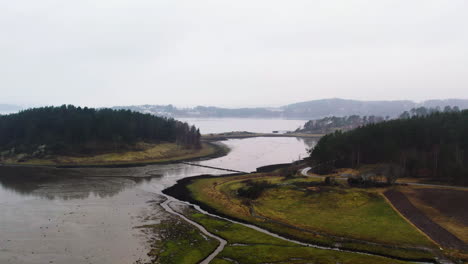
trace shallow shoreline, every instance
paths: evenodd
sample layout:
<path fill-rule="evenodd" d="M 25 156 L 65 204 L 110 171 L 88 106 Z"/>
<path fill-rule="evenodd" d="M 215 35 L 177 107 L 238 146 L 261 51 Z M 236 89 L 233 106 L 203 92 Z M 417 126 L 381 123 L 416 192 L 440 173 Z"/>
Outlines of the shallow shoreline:
<path fill-rule="evenodd" d="M 325 135 L 323 134 L 318 134 L 296 133 L 288 133 L 284 134 L 274 133 L 263 133 L 241 132 L 228 132 L 226 133 L 208 134 L 202 135 L 202 139 L 208 141 L 218 141 L 230 139 L 241 139 L 259 137 L 285 137 L 308 138 L 317 138 L 317 139 Z"/>

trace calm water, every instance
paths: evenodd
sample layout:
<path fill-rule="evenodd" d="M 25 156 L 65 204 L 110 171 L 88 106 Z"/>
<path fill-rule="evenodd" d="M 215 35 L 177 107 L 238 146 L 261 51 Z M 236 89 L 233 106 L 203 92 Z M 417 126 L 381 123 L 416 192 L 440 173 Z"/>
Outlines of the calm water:
<path fill-rule="evenodd" d="M 244 131 L 262 133 L 272 133 L 272 131 L 293 131 L 302 126 L 308 121 L 306 120 L 278 119 L 260 119 L 238 118 L 177 118 L 180 120 L 200 128 L 201 134 L 217 133 L 237 131 Z"/>
<path fill-rule="evenodd" d="M 158 222 L 163 217 L 163 213 L 154 201 L 160 200 L 160 191 L 182 178 L 202 174 L 225 174 L 223 171 L 181 164 L 155 165 L 142 167 L 114 169 L 42 169 L 32 168 L 12 170 L 0 167 L 0 263 L 70 263 L 124 264 L 133 263 L 139 259 L 145 260 L 148 249 L 148 235 L 136 226 Z M 215 166 L 244 171 L 253 171 L 257 167 L 271 164 L 289 162 L 306 155 L 306 150 L 315 144 L 314 140 L 291 138 L 251 138 L 224 141 L 232 150 L 227 156 L 215 159 L 197 162 L 203 165 Z"/>

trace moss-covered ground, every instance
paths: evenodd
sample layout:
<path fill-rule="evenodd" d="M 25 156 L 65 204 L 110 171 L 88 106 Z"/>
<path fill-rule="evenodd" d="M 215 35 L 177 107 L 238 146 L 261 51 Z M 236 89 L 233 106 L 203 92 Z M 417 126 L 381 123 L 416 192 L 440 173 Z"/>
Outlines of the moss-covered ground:
<path fill-rule="evenodd" d="M 204 226 L 210 232 L 226 240 L 228 243 L 224 249 L 211 263 L 215 264 L 234 263 L 252 264 L 257 263 L 319 263 L 323 264 L 340 263 L 360 263 L 364 264 L 369 263 L 407 263 L 402 261 L 376 256 L 371 256 L 360 254 L 313 248 L 286 241 L 255 230 L 245 226 L 209 216 L 199 213 L 193 210 L 187 210 L 185 215 Z"/>
<path fill-rule="evenodd" d="M 219 146 L 207 143 L 203 143 L 201 149 L 187 148 L 181 146 L 174 143 L 166 143 L 156 144 L 140 143 L 135 147 L 139 150 L 121 150 L 109 153 L 94 154 L 86 155 L 50 155 L 40 158 L 33 158 L 20 162 L 13 157 L 2 161 L 4 164 L 29 165 L 54 166 L 102 166 L 125 165 L 130 165 L 151 164 L 172 162 L 212 156 L 222 152 L 228 151 Z"/>

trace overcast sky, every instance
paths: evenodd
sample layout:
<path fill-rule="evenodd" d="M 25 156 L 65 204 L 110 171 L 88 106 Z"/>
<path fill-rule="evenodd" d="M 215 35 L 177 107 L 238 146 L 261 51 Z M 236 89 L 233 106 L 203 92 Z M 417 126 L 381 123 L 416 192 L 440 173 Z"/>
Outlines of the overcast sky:
<path fill-rule="evenodd" d="M 388 100 L 403 99 L 420 100 L 436 98 L 468 98 L 468 1 L 464 0 L 239 0 L 232 1 L 212 0 L 13 0 L 0 2 L 0 103 L 31 104 L 37 105 L 71 103 L 79 105 L 100 106 L 142 104 L 211 105 L 234 107 L 243 106 L 273 106 L 308 100 L 335 97 L 368 100 Z"/>

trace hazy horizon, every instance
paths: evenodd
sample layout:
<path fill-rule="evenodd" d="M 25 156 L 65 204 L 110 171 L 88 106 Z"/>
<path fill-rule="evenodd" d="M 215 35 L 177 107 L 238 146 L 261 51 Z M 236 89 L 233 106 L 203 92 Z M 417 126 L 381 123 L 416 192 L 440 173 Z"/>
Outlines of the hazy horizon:
<path fill-rule="evenodd" d="M 384 101 L 390 102 L 403 101 L 409 101 L 418 104 L 433 100 L 442 100 L 440 101 L 449 100 L 468 100 L 467 98 L 435 98 L 424 100 L 419 101 L 407 99 L 397 100 L 364 100 L 344 98 L 336 97 L 331 98 L 325 98 L 313 99 L 304 101 L 296 102 L 290 102 L 285 104 L 275 105 L 255 105 L 233 106 L 228 106 L 211 104 L 203 105 L 199 104 L 185 105 L 180 105 L 169 103 L 171 102 L 166 103 L 154 104 L 150 103 L 136 104 L 107 105 L 98 105 L 94 106 L 83 104 L 77 104 L 62 102 L 64 103 L 52 104 L 17 104 L 5 103 L 0 101 L 0 105 L 15 107 L 20 107 L 24 109 L 29 108 L 49 106 L 73 105 L 82 107 L 103 108 L 107 107 L 130 106 L 157 105 L 163 105 L 161 106 L 172 105 L 178 108 L 193 108 L 198 106 L 211 107 L 215 107 L 231 109 L 246 108 L 277 108 L 293 104 L 302 103 L 313 101 L 326 100 L 332 100 L 336 99 L 341 100 L 347 100 L 367 102 Z M 445 105 L 440 105 L 441 108 Z M 457 106 L 455 105 L 449 105 L 452 106 Z"/>
<path fill-rule="evenodd" d="M 468 15 L 468 5 L 465 1 L 419 0 L 410 2 L 399 0 L 369 1 L 365 0 L 297 1 L 286 3 L 282 1 L 244 0 L 226 3 L 208 0 L 194 1 L 97 0 L 93 1 L 19 0 L 0 2 L 0 27 L 2 33 L 0 45 L 1 103 L 33 106 L 71 104 L 94 107 L 101 107 L 118 105 L 171 104 L 182 107 L 201 105 L 229 107 L 275 107 L 292 103 L 327 98 L 342 98 L 358 100 L 405 100 L 420 101 L 443 98 L 465 98 L 468 85 Z"/>

